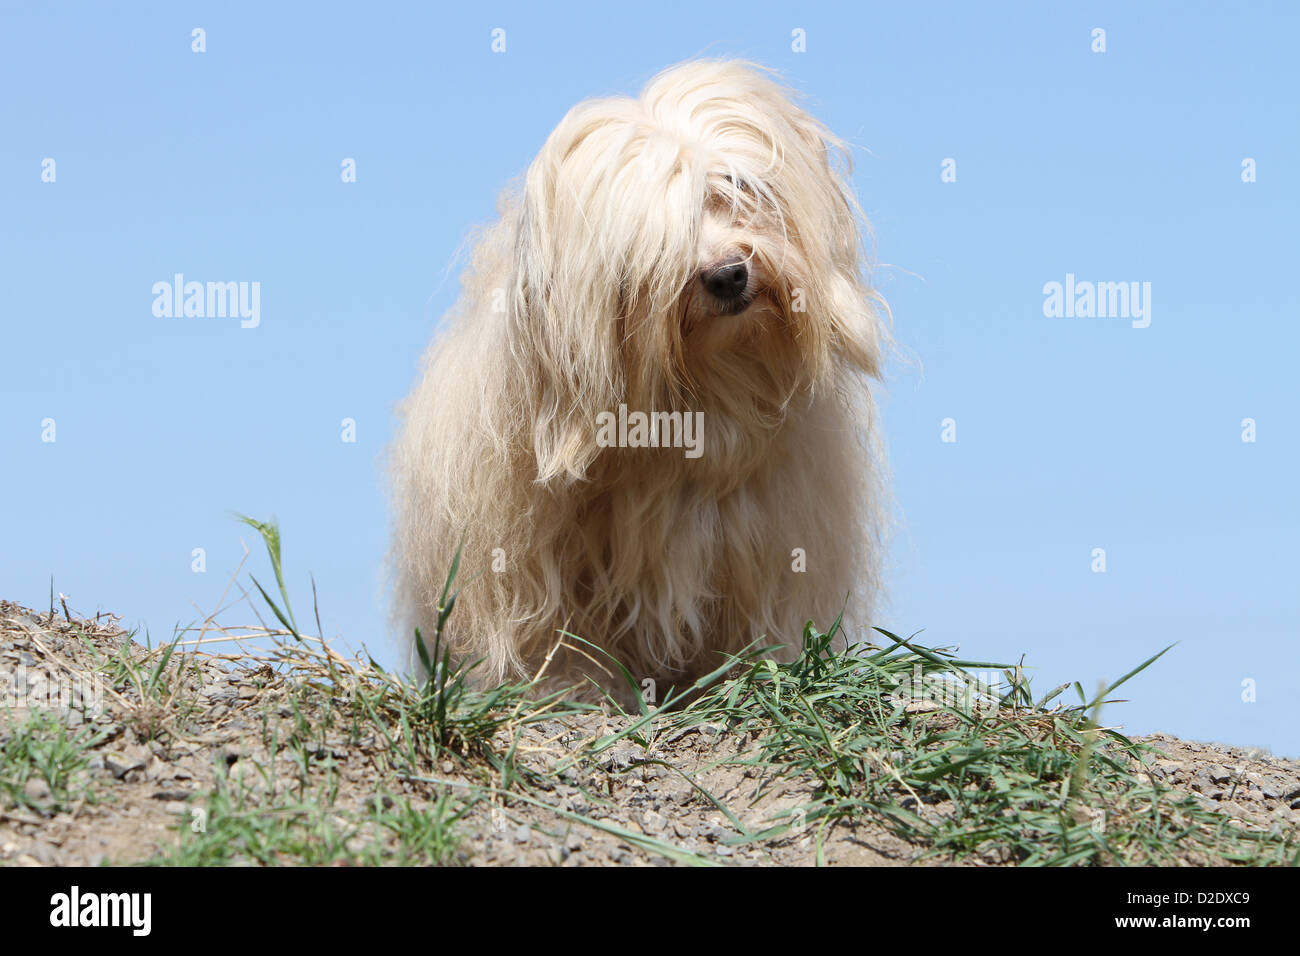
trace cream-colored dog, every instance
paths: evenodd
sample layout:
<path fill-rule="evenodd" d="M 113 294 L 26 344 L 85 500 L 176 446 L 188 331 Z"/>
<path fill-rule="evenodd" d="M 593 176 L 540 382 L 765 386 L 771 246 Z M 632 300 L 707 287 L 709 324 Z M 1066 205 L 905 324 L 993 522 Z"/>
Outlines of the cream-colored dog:
<path fill-rule="evenodd" d="M 472 677 L 481 684 L 535 675 L 560 643 L 543 676 L 552 686 L 592 681 L 617 693 L 624 682 L 609 661 L 561 632 L 585 638 L 621 662 L 635 679 L 681 688 L 757 640 L 797 647 L 805 620 L 827 628 L 847 604 L 860 624 L 876 592 L 881 508 L 869 378 L 878 375 L 885 332 L 878 301 L 864 279 L 857 205 L 844 179 L 845 148 L 762 69 L 737 61 L 698 61 L 674 67 L 654 79 L 639 97 L 584 101 L 563 119 L 528 170 L 521 195 L 506 193 L 497 222 L 479 240 L 460 298 L 425 358 L 419 383 L 404 404 L 393 455 L 396 599 L 406 640 L 432 639 L 442 585 L 461 542 L 460 593 L 444 634 L 458 660 L 481 662 Z"/>

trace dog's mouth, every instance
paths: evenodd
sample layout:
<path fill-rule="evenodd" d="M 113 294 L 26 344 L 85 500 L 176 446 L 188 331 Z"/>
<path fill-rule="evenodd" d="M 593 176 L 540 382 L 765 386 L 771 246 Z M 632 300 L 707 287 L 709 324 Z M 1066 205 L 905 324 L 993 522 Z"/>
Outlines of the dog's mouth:
<path fill-rule="evenodd" d="M 733 316 L 741 314 L 751 306 L 757 296 L 753 294 L 746 294 L 724 302 L 715 299 L 716 304 L 715 313 L 720 316 Z"/>
<path fill-rule="evenodd" d="M 754 289 L 733 298 L 723 299 L 710 295 L 697 296 L 685 311 L 682 320 L 683 333 L 687 335 L 709 329 L 719 332 L 724 325 L 727 329 L 738 330 L 744 323 L 744 319 L 740 320 L 740 324 L 718 321 L 736 318 L 749 311 L 755 306 L 763 295 L 762 290 Z"/>

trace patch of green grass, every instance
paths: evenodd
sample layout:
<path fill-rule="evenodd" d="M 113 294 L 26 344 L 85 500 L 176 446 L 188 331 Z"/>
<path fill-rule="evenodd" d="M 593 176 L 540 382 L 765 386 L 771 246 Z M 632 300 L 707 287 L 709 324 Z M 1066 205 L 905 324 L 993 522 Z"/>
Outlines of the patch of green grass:
<path fill-rule="evenodd" d="M 200 801 L 191 801 L 190 813 L 178 827 L 178 844 L 172 852 L 149 862 L 154 865 L 184 866 L 277 865 L 427 866 L 452 864 L 457 843 L 455 825 L 465 811 L 445 795 L 424 807 L 382 793 L 372 797 L 358 810 L 337 806 L 334 792 L 271 796 L 236 777 L 222 781 Z"/>
<path fill-rule="evenodd" d="M 816 798 L 803 811 L 807 822 L 825 826 L 837 820 L 876 819 L 929 854 L 1032 865 L 1165 864 L 1200 853 L 1207 862 L 1295 863 L 1300 850 L 1294 835 L 1248 830 L 1229 818 L 1161 785 L 1140 769 L 1150 750 L 1094 721 L 1105 698 L 1121 684 L 1154 662 L 1158 654 L 1089 700 L 1076 683 L 1080 704 L 1047 708 L 1065 686 L 1035 702 L 1018 668 L 961 659 L 881 631 L 891 642 L 885 648 L 834 650 L 836 624 L 827 634 L 807 625 L 801 655 L 791 663 L 751 661 L 685 709 L 682 721 L 721 721 L 733 731 L 755 733 L 760 745 L 751 762 L 780 776 L 808 774 L 818 781 Z M 972 667 L 1004 670 L 1010 689 L 996 696 L 969 671 Z M 773 837 L 791 829 L 788 821 L 750 837 Z"/>
<path fill-rule="evenodd" d="M 183 631 L 178 631 L 173 641 L 155 648 L 146 633 L 144 646 L 136 643 L 133 630 L 114 653 L 105 658 L 85 634 L 77 631 L 82 645 L 91 655 L 98 669 L 128 710 L 126 720 L 143 739 L 151 740 L 186 731 L 201 708 L 198 691 L 201 679 L 192 655 L 176 653 Z"/>
<path fill-rule="evenodd" d="M 459 568 L 459 549 L 450 567 L 440 599 L 431 649 L 417 629 L 416 642 L 424 677 L 415 682 L 388 671 L 371 658 L 363 662 L 345 660 L 302 635 L 294 621 L 281 567 L 279 530 L 273 523 L 241 518 L 262 535 L 278 582 L 279 603 L 254 579 L 258 591 L 289 636 L 274 651 L 284 667 L 299 677 L 291 703 L 296 726 L 290 745 L 307 742 L 322 743 L 327 734 L 342 734 L 353 742 L 375 737 L 388 762 L 384 768 L 412 774 L 444 757 L 489 764 L 502 784 L 508 787 L 519 775 L 512 747 L 502 752 L 492 742 L 500 733 L 516 737 L 518 728 L 568 712 L 590 711 L 592 707 L 564 701 L 559 693 L 539 694 L 534 683 L 516 682 L 481 691 L 469 681 L 476 663 L 454 666 L 443 632 L 458 595 L 453 587 Z"/>
<path fill-rule="evenodd" d="M 40 810 L 65 810 L 77 802 L 97 803 L 97 795 L 91 784 L 87 770 L 90 750 L 103 741 L 102 735 L 89 726 L 72 729 L 59 715 L 37 711 L 11 727 L 0 726 L 0 802 Z M 27 793 L 30 780 L 43 781 L 49 791 L 49 798 L 35 799 Z"/>

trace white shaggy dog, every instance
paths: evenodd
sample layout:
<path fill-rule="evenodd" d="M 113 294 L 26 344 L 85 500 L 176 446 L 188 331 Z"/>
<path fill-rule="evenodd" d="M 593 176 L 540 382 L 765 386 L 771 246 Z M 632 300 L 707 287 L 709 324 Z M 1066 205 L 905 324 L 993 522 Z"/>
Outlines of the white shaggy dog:
<path fill-rule="evenodd" d="M 506 193 L 498 222 L 482 234 L 443 334 L 430 346 L 418 386 L 405 402 L 391 464 L 394 487 L 396 600 L 406 640 L 432 640 L 442 587 L 458 545 L 464 542 L 457 600 L 444 636 L 459 661 L 482 661 L 471 676 L 479 685 L 543 673 L 549 685 L 626 690 L 610 661 L 561 632 L 589 640 L 622 663 L 634 678 L 682 688 L 755 640 L 797 647 L 805 620 L 827 628 L 847 604 L 860 623 L 877 589 L 880 525 L 879 468 L 867 380 L 878 374 L 885 334 L 878 300 L 863 278 L 857 206 L 844 180 L 846 149 L 760 68 L 736 61 L 696 61 L 663 72 L 636 98 L 597 99 L 579 104 L 559 123 L 528 171 L 521 195 Z"/>

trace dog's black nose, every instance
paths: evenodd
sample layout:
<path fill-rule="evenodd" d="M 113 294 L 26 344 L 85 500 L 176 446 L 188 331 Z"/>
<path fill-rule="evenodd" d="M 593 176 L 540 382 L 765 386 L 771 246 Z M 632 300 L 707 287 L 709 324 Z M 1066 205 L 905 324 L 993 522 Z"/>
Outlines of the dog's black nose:
<path fill-rule="evenodd" d="M 701 279 L 707 290 L 720 300 L 731 301 L 743 295 L 746 290 L 748 282 L 748 271 L 744 261 L 733 261 L 702 273 Z"/>

